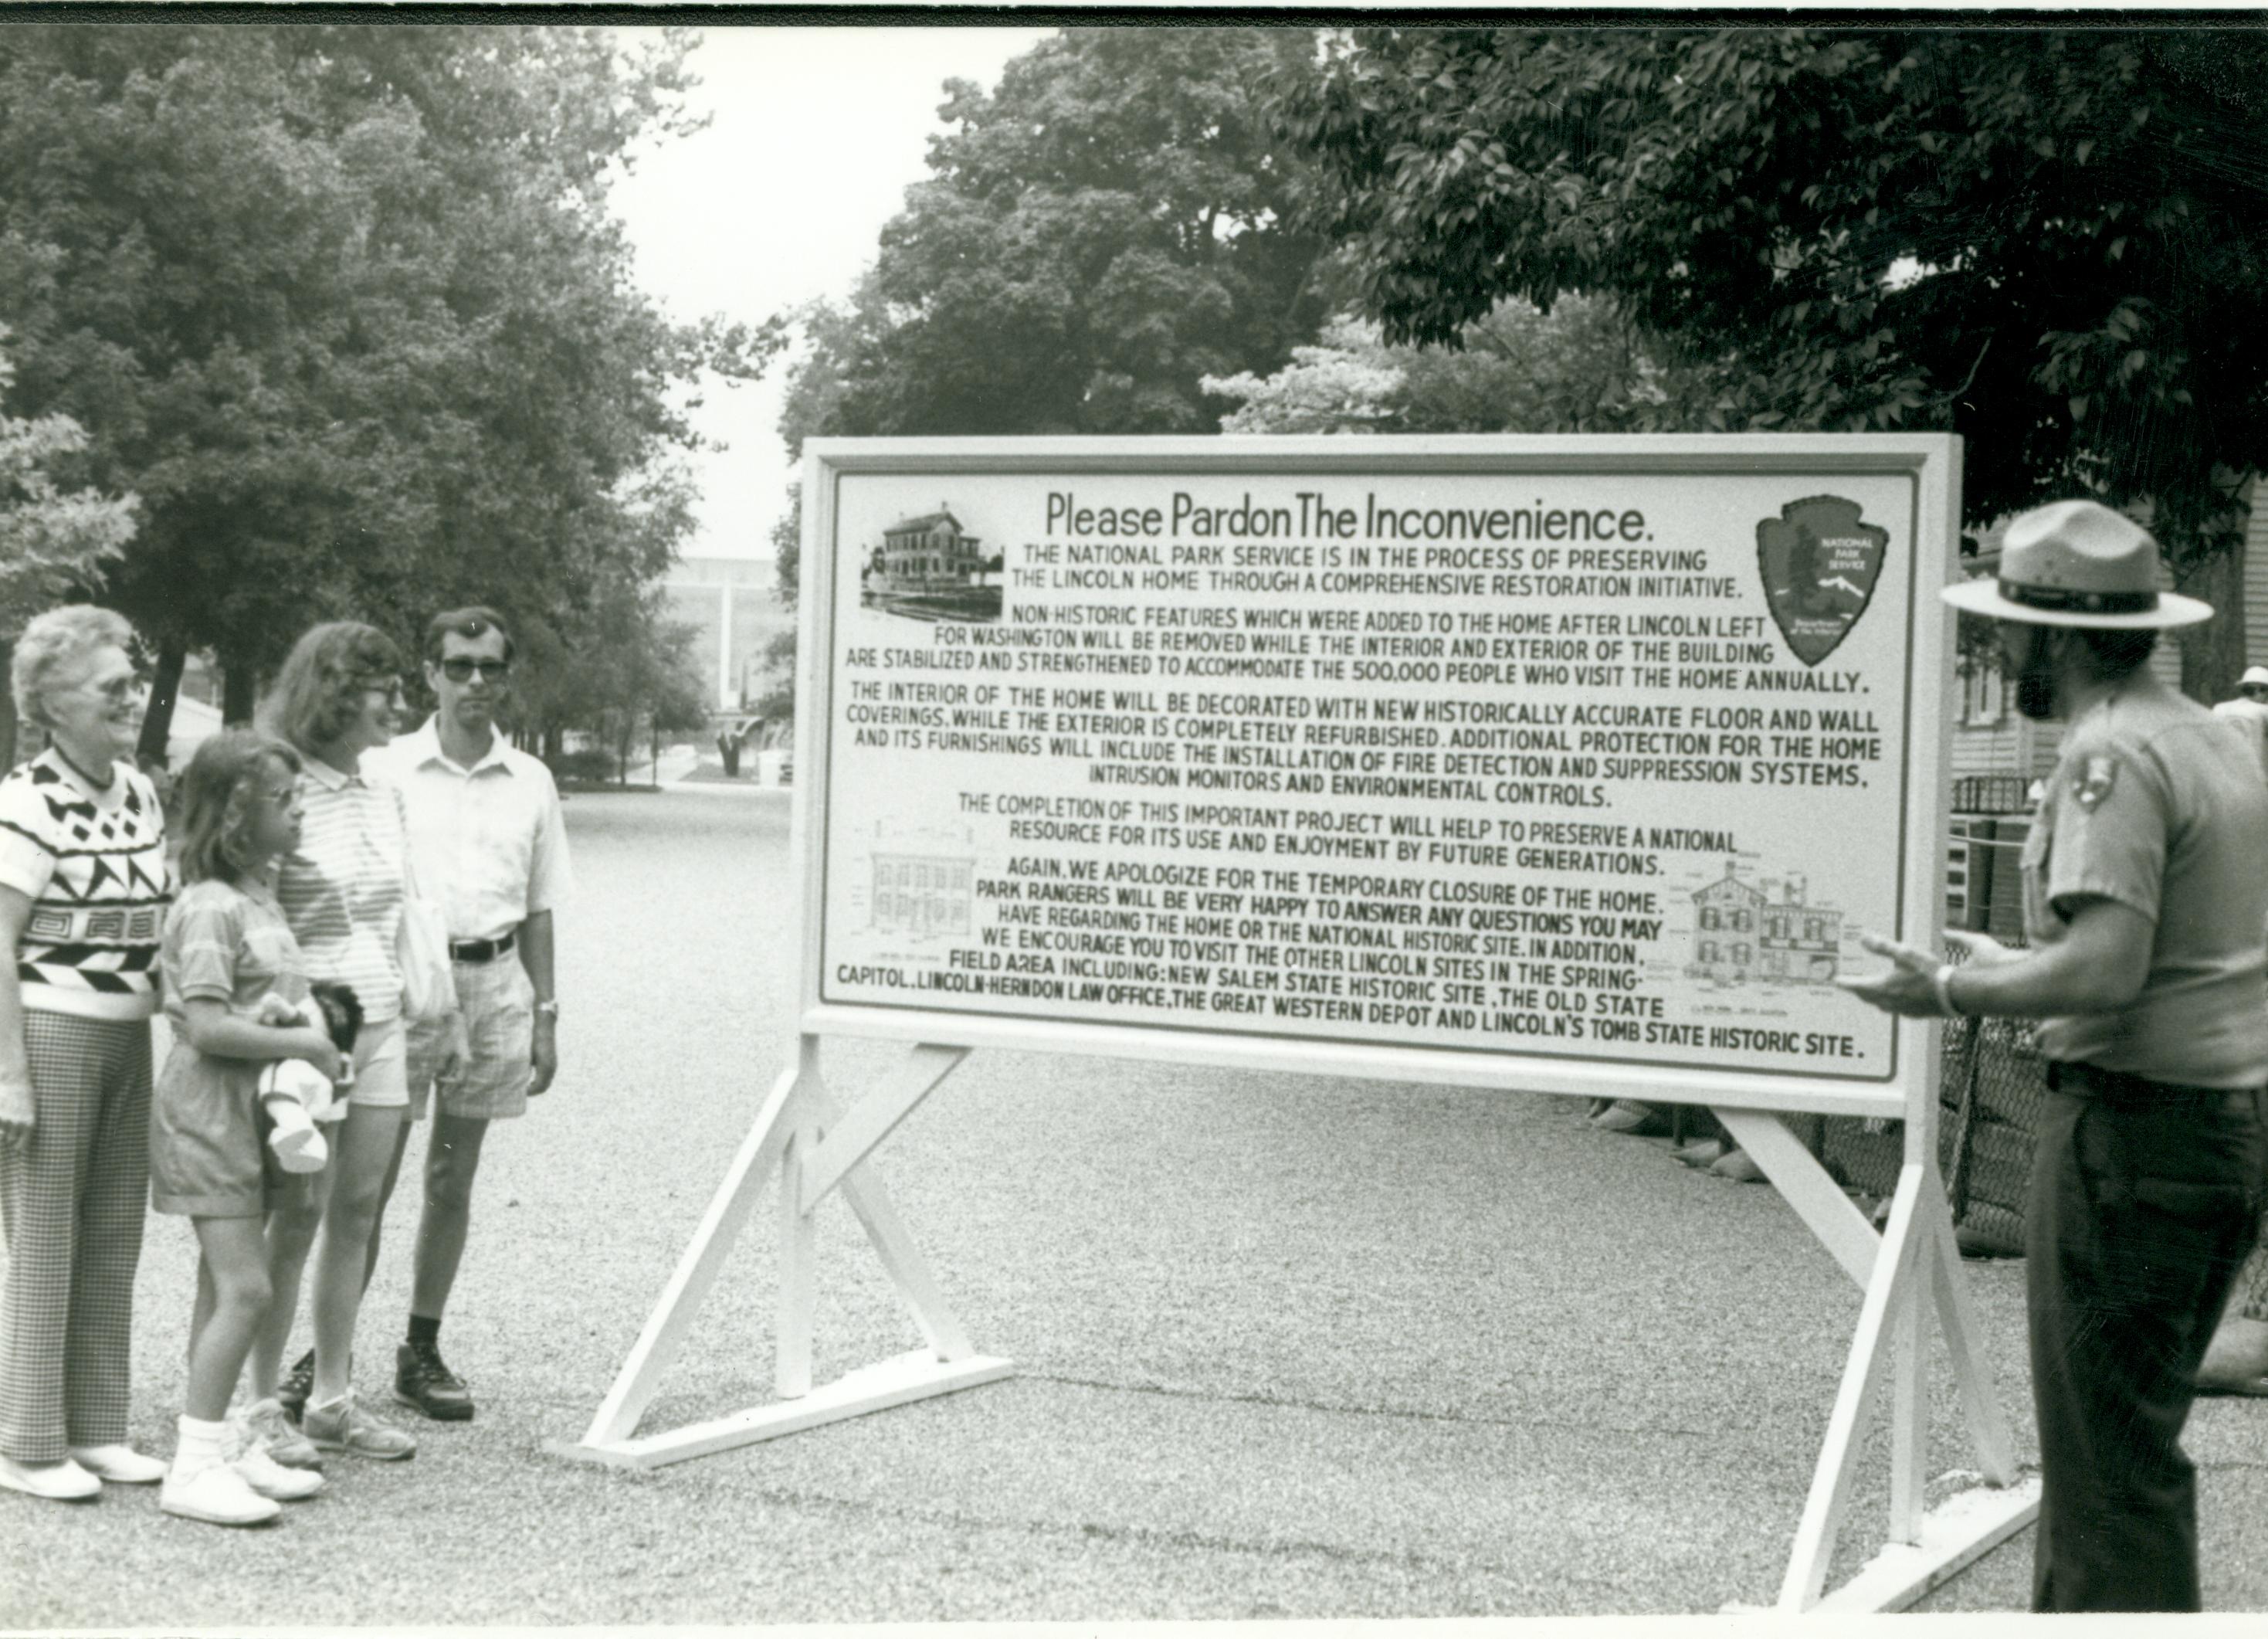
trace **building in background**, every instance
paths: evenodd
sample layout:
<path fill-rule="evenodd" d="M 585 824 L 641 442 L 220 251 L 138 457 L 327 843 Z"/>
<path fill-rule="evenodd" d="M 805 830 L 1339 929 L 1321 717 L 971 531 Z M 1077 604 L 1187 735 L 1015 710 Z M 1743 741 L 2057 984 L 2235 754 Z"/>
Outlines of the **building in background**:
<path fill-rule="evenodd" d="M 718 712 L 738 712 L 763 690 L 766 670 L 765 653 L 773 638 L 793 628 L 795 615 L 781 606 L 775 594 L 772 565 L 765 560 L 704 557 L 681 558 L 664 582 L 667 617 L 693 628 L 691 655 L 707 698 Z"/>

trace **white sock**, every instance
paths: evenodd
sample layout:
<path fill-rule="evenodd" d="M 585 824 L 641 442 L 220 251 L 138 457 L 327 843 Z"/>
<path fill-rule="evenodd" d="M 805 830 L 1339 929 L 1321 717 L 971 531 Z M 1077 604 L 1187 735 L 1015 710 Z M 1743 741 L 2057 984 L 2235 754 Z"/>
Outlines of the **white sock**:
<path fill-rule="evenodd" d="M 225 1421 L 205 1421 L 183 1414 L 178 1420 L 178 1442 L 173 1466 L 176 1473 L 186 1478 L 223 1459 L 228 1425 Z"/>

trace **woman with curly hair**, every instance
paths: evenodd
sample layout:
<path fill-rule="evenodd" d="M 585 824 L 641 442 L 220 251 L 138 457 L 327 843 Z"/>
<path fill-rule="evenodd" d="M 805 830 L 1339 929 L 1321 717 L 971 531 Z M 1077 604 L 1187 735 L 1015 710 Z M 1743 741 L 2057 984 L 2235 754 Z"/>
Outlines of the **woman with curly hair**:
<path fill-rule="evenodd" d="M 51 1500 L 88 1500 L 105 1482 L 156 1484 L 166 1465 L 127 1445 L 132 1296 L 146 1209 L 155 956 L 173 886 L 156 790 L 132 764 L 144 691 L 128 652 L 132 630 L 114 611 L 72 604 L 33 618 L 16 643 L 10 681 L 22 720 L 48 733 L 49 748 L 0 779 L 0 1226 L 8 1252 L 0 1297 L 0 1487 Z"/>
<path fill-rule="evenodd" d="M 281 860 L 276 897 L 306 958 L 309 979 L 343 982 L 360 998 L 364 1023 L 355 1043 L 347 1116 L 336 1130 L 328 1166 L 269 1219 L 269 1269 L 275 1298 L 251 1360 L 253 1403 L 247 1418 L 276 1460 L 296 1466 L 319 1466 L 323 1451 L 394 1461 L 415 1455 L 414 1437 L 357 1406 L 352 1392 L 350 1351 L 370 1251 L 377 1234 L 384 1181 L 408 1105 L 397 939 L 406 894 L 405 832 L 397 794 L 362 777 L 362 754 L 391 740 L 403 700 L 401 653 L 384 634 L 360 622 L 328 622 L 310 629 L 292 648 L 260 714 L 263 728 L 302 754 L 299 794 L 306 809 L 298 846 Z M 284 1386 L 277 1380 L 305 1266 L 319 1223 L 322 1233 L 312 1283 L 313 1349 Z M 288 1409 L 298 1413 L 298 1439 L 284 1420 Z"/>

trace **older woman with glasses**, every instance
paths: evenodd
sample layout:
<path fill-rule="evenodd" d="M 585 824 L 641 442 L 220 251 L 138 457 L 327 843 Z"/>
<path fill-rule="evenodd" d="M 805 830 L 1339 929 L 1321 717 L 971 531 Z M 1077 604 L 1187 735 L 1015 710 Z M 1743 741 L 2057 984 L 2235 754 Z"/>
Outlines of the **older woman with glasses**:
<path fill-rule="evenodd" d="M 0 1302 L 0 1487 L 51 1500 L 95 1497 L 104 1482 L 156 1483 L 166 1466 L 128 1446 L 131 1305 L 146 1207 L 155 955 L 173 887 L 161 810 L 152 785 L 132 764 L 144 691 L 128 653 L 131 628 L 113 611 L 73 604 L 35 617 L 15 645 L 11 683 L 22 720 L 49 736 L 48 749 L 0 779 L 0 1221 L 8 1251 Z"/>
<path fill-rule="evenodd" d="M 270 1274 L 276 1297 L 251 1360 L 253 1404 L 247 1419 L 274 1459 L 293 1466 L 317 1466 L 323 1451 L 394 1461 L 415 1455 L 415 1439 L 359 1407 L 352 1392 L 350 1352 L 370 1250 L 377 1234 L 384 1184 L 407 1108 L 401 974 L 395 952 L 406 893 L 405 835 L 399 798 L 391 787 L 364 779 L 362 756 L 392 739 L 402 705 L 401 652 L 379 631 L 361 623 L 335 622 L 311 628 L 292 648 L 261 711 L 262 725 L 304 756 L 299 793 L 306 809 L 299 847 L 280 863 L 276 896 L 307 961 L 310 979 L 341 981 L 355 989 L 364 1009 L 342 1120 L 314 1188 L 275 1214 L 270 1224 Z M 321 1237 L 312 1286 L 313 1348 L 279 1394 L 278 1375 L 307 1255 L 320 1221 Z M 285 1406 L 298 1411 L 297 1431 L 285 1421 Z"/>

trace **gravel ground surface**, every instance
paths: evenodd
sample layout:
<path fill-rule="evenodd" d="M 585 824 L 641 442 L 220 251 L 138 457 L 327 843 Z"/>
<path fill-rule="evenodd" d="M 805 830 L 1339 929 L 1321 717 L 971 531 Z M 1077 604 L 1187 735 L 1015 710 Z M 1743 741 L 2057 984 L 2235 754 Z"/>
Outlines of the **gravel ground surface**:
<path fill-rule="evenodd" d="M 785 1054 L 787 793 L 711 790 L 573 798 L 568 814 L 582 897 L 561 919 L 564 1068 L 555 1091 L 489 1140 L 471 1247 L 443 1340 L 481 1407 L 469 1426 L 416 1422 L 418 1458 L 395 1466 L 334 1460 L 332 1490 L 264 1532 L 228 1532 L 161 1516 L 153 1491 L 115 1488 L 85 1509 L 0 1495 L 0 1627 L 183 1627 L 1540 1616 L 1706 1612 L 1774 1597 L 1859 1307 L 1859 1295 L 1771 1192 L 1686 1171 L 1653 1142 L 1595 1133 L 1566 1100 L 1004 1053 L 974 1056 L 895 1136 L 878 1165 L 980 1348 L 1018 1362 L 1011 1381 L 649 1473 L 607 1470 L 547 1455 L 544 1442 L 578 1437 L 607 1389 Z M 703 1310 L 645 1429 L 726 1414 L 769 1398 L 771 1277 L 767 1201 Z M 2208 1606 L 2268 1608 L 2260 1402 L 2203 1404 L 2190 1442 L 2203 1466 Z M 821 1217 L 816 1380 L 919 1343 L 846 1209 L 830 1202 Z M 187 1223 L 153 1217 L 138 1292 L 136 1438 L 170 1451 L 195 1261 Z M 1991 1359 L 2028 1461 L 2019 1264 L 1970 1265 Z M 413 1205 L 404 1193 L 364 1317 L 359 1390 L 382 1403 L 404 1311 Z M 2028 1603 L 2028 1533 L 1934 1596 L 1936 1611 L 2012 1611 Z M 1872 1461 L 1852 1500 L 1841 1578 L 1875 1548 L 1886 1483 Z M 847 1099 L 903 1050 L 847 1040 L 823 1050 L 829 1085 Z M 1940 1354 L 1932 1471 L 1967 1462 Z"/>

